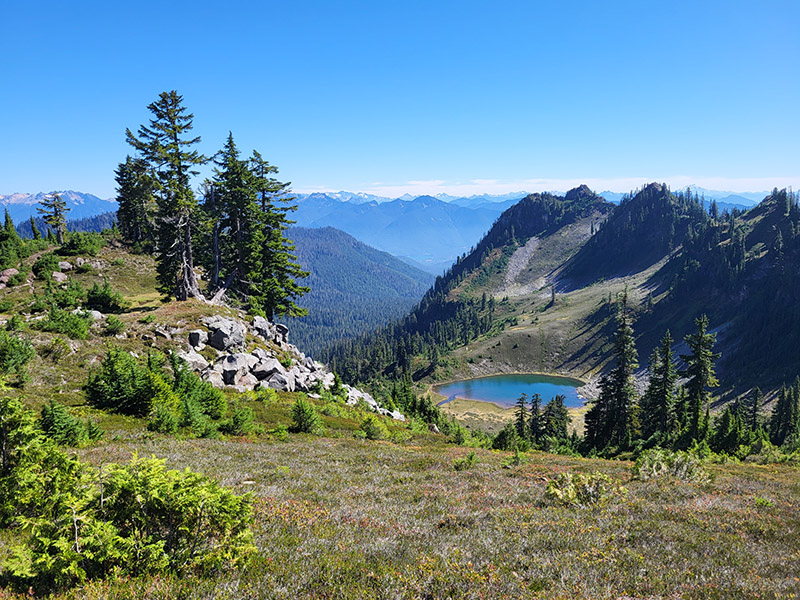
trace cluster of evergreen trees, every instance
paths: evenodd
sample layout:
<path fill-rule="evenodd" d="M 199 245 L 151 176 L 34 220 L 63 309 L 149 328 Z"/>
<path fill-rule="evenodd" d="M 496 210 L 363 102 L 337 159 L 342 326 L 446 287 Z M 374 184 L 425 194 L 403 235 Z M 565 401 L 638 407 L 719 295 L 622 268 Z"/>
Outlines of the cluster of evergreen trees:
<path fill-rule="evenodd" d="M 800 378 L 792 388 L 783 388 L 768 425 L 760 420 L 759 411 L 763 398 L 758 387 L 752 391 L 747 402 L 736 402 L 726 407 L 712 426 L 709 415 L 712 389 L 718 386 L 714 362 L 721 356 L 713 350 L 717 335 L 708 331 L 709 321 L 705 314 L 695 320 L 697 330 L 683 338 L 689 349 L 689 354 L 679 356 L 686 368 L 679 370 L 672 350 L 673 341 L 668 330 L 650 358 L 650 381 L 643 396 L 639 399 L 632 378 L 638 362 L 626 295 L 620 301 L 614 345 L 614 368 L 601 379 L 599 396 L 585 416 L 585 448 L 607 454 L 614 454 L 636 448 L 657 446 L 681 449 L 707 444 L 712 451 L 736 455 L 759 439 L 768 439 L 777 446 L 785 445 L 791 450 L 800 446 Z M 677 385 L 682 377 L 685 383 Z"/>
<path fill-rule="evenodd" d="M 152 249 L 157 260 L 159 285 L 162 292 L 179 300 L 203 296 L 194 268 L 202 265 L 209 276 L 207 291 L 219 297 L 225 294 L 248 306 L 253 312 L 271 318 L 275 315 L 297 316 L 305 313 L 294 301 L 309 290 L 296 282 L 307 275 L 295 261 L 292 242 L 284 235 L 290 222 L 286 213 L 295 209 L 288 194 L 288 185 L 273 178 L 278 169 L 270 164 L 255 150 L 248 160 L 242 159 L 231 134 L 221 151 L 216 155 L 214 177 L 204 182 L 201 203 L 190 186 L 191 177 L 197 174 L 196 168 L 210 160 L 193 148 L 201 139 L 187 136 L 193 126 L 193 115 L 187 112 L 177 91 L 162 93 L 157 101 L 147 107 L 154 114 L 148 125 L 141 125 L 136 134 L 127 129 L 127 142 L 138 152 L 135 157 L 128 156 L 116 171 L 119 205 L 119 228 L 125 238 L 143 248 Z"/>

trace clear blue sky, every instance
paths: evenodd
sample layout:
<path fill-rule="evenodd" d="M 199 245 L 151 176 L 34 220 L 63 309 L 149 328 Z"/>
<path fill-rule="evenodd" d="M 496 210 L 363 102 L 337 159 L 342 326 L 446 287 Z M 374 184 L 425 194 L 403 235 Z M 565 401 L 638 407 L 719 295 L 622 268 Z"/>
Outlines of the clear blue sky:
<path fill-rule="evenodd" d="M 177 89 L 195 116 L 195 130 L 207 155 L 221 147 L 229 130 L 246 153 L 257 148 L 299 192 L 317 189 L 384 192 L 500 191 L 568 188 L 574 182 L 587 181 L 593 188 L 627 190 L 644 179 L 746 191 L 800 183 L 800 1 L 694 2 L 375 1 L 189 2 L 19 2 L 0 2 L 0 194 L 75 189 L 110 198 L 114 193 L 113 171 L 130 151 L 123 134 L 150 119 L 146 107 L 161 91 Z"/>

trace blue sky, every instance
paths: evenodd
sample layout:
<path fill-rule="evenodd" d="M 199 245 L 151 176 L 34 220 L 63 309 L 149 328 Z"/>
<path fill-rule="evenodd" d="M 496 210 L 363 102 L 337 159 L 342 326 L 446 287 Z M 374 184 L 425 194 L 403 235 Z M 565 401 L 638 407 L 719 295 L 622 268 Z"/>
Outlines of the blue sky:
<path fill-rule="evenodd" d="M 800 3 L 794 1 L 728 2 L 515 2 L 511 1 L 227 2 L 32 2 L 0 2 L 0 194 L 74 188 L 108 198 L 114 195 L 113 169 L 130 151 L 123 134 L 150 119 L 146 107 L 162 91 L 176 88 L 195 117 L 195 132 L 202 137 L 202 151 L 209 155 L 221 147 L 230 129 L 244 152 L 258 149 L 298 191 L 345 189 L 391 195 L 444 192 L 457 193 L 563 190 L 584 181 L 597 190 L 626 191 L 647 180 L 665 181 L 676 187 L 693 183 L 717 190 L 756 191 L 789 185 L 800 188 Z"/>

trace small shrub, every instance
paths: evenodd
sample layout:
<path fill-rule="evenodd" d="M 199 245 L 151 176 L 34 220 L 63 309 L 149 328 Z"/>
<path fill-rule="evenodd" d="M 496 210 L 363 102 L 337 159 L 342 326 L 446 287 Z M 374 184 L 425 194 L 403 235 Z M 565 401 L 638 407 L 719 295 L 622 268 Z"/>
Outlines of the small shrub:
<path fill-rule="evenodd" d="M 70 279 L 64 288 L 52 285 L 52 281 L 48 281 L 45 296 L 49 300 L 51 304 L 64 309 L 73 309 L 83 304 L 86 297 L 86 291 L 80 282 Z"/>
<path fill-rule="evenodd" d="M 112 288 L 108 280 L 105 280 L 103 286 L 99 286 L 96 281 L 87 293 L 87 298 L 86 303 L 87 307 L 96 310 L 107 313 L 118 313 L 124 310 L 125 304 L 120 293 Z"/>
<path fill-rule="evenodd" d="M 274 389 L 270 388 L 262 388 L 257 391 L 256 396 L 256 400 L 265 403 L 271 403 L 277 401 L 278 397 L 277 393 Z"/>
<path fill-rule="evenodd" d="M 15 303 L 11 300 L 7 298 L 0 300 L 0 313 L 7 313 L 11 311 L 14 307 Z"/>
<path fill-rule="evenodd" d="M 756 507 L 761 508 L 770 508 L 774 506 L 774 502 L 766 498 L 761 497 L 757 495 L 754 500 Z"/>
<path fill-rule="evenodd" d="M 6 323 L 5 329 L 10 332 L 13 331 L 21 331 L 25 329 L 26 325 L 24 319 L 18 314 L 14 314 Z"/>
<path fill-rule="evenodd" d="M 517 448 L 514 453 L 514 455 L 506 460 L 501 464 L 502 468 L 506 468 L 506 469 L 519 466 L 528 461 L 524 453 Z"/>
<path fill-rule="evenodd" d="M 597 472 L 589 475 L 580 473 L 567 473 L 560 474 L 556 480 L 551 480 L 546 487 L 544 495 L 547 503 L 568 506 L 589 506 L 605 504 L 610 498 L 627 492 L 624 487 L 614 485 L 610 477 L 604 474 Z"/>
<path fill-rule="evenodd" d="M 147 424 L 147 430 L 162 433 L 174 433 L 178 430 L 179 420 L 175 412 L 164 406 L 160 405 L 155 407 Z"/>
<path fill-rule="evenodd" d="M 52 400 L 42 408 L 39 424 L 42 431 L 57 444 L 69 446 L 78 446 L 86 437 L 86 430 L 82 422 L 68 412 L 65 406 Z"/>
<path fill-rule="evenodd" d="M 367 439 L 374 440 L 383 440 L 389 438 L 389 431 L 383 422 L 376 415 L 370 415 L 360 424 L 360 429 L 364 432 Z"/>
<path fill-rule="evenodd" d="M 94 268 L 92 264 L 88 262 L 85 262 L 75 268 L 77 274 L 85 274 L 94 272 Z"/>
<path fill-rule="evenodd" d="M 293 432 L 311 433 L 320 434 L 323 428 L 321 419 L 314 406 L 301 396 L 297 400 L 293 406 L 291 411 L 291 415 L 293 420 Z"/>
<path fill-rule="evenodd" d="M 278 357 L 278 361 L 283 367 L 287 369 L 291 368 L 292 364 L 292 358 L 290 354 L 286 352 L 282 352 Z"/>
<path fill-rule="evenodd" d="M 52 276 L 52 273 L 60 270 L 58 265 L 59 261 L 58 257 L 52 252 L 44 253 L 36 260 L 32 266 L 32 271 L 37 278 L 44 280 L 50 280 Z"/>
<path fill-rule="evenodd" d="M 35 355 L 35 351 L 30 343 L 26 340 L 19 338 L 15 334 L 6 331 L 0 330 L 0 376 L 14 374 L 24 380 L 26 373 L 25 368 L 27 364 Z"/>
<path fill-rule="evenodd" d="M 86 339 L 89 329 L 90 319 L 82 314 L 75 314 L 60 308 L 52 307 L 47 318 L 36 322 L 33 327 L 41 331 L 64 334 L 73 339 Z"/>
<path fill-rule="evenodd" d="M 278 424 L 270 433 L 276 440 L 284 442 L 288 440 L 289 436 L 288 430 L 287 426 L 283 424 Z"/>
<path fill-rule="evenodd" d="M 255 428 L 253 411 L 250 407 L 242 406 L 237 403 L 233 407 L 231 416 L 219 426 L 219 431 L 227 435 L 238 436 L 243 436 L 252 434 Z"/>
<path fill-rule="evenodd" d="M 347 412 L 343 405 L 335 401 L 329 401 L 321 408 L 320 412 L 324 415 L 331 417 L 337 418 L 341 418 L 345 416 Z M 363 423 L 362 428 L 363 430 Z"/>
<path fill-rule="evenodd" d="M 105 325 L 105 333 L 108 335 L 117 335 L 121 333 L 125 330 L 125 323 L 120 319 L 114 315 L 110 315 L 107 319 Z"/>
<path fill-rule="evenodd" d="M 7 282 L 7 287 L 15 287 L 22 284 L 26 282 L 27 278 L 27 272 L 21 270 L 20 272 L 10 277 Z"/>
<path fill-rule="evenodd" d="M 474 449 L 467 455 L 463 457 L 452 460 L 452 466 L 455 471 L 462 471 L 470 469 L 477 461 Z"/>
<path fill-rule="evenodd" d="M 85 424 L 86 436 L 89 442 L 93 442 L 97 441 L 103 437 L 104 432 L 95 422 L 88 418 L 87 419 Z"/>
<path fill-rule="evenodd" d="M 110 264 L 113 266 L 125 266 L 125 260 L 122 258 L 118 257 L 118 258 L 113 259 Z"/>
<path fill-rule="evenodd" d="M 91 232 L 74 232 L 69 234 L 67 239 L 63 245 L 57 251 L 59 255 L 66 256 L 86 255 L 95 256 L 99 252 L 102 247 L 104 242 L 102 236 L 97 233 Z"/>
<path fill-rule="evenodd" d="M 143 324 L 149 324 L 153 323 L 156 319 L 156 316 L 153 314 L 149 314 L 139 319 L 139 322 Z"/>
<path fill-rule="evenodd" d="M 660 477 L 671 476 L 684 481 L 698 483 L 704 483 L 710 480 L 708 473 L 703 469 L 701 460 L 689 453 L 677 451 L 677 452 L 659 448 L 653 448 L 642 453 L 637 460 L 633 468 L 633 477 L 642 480 L 647 480 Z"/>

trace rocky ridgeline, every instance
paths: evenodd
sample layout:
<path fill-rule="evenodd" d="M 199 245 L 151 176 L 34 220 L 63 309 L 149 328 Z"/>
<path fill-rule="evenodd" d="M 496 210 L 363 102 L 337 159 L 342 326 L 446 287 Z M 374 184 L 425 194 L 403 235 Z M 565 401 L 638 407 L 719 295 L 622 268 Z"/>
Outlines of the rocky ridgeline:
<path fill-rule="evenodd" d="M 285 325 L 271 323 L 262 317 L 255 317 L 249 327 L 241 321 L 213 315 L 202 320 L 207 329 L 196 329 L 189 332 L 187 349 L 178 354 L 204 379 L 216 387 L 234 389 L 241 392 L 252 390 L 258 385 L 282 391 L 295 391 L 310 392 L 321 385 L 328 390 L 334 383 L 334 374 L 327 370 L 325 366 L 302 353 L 294 346 L 288 343 L 288 329 Z M 375 411 L 398 420 L 405 420 L 401 413 L 381 408 L 371 395 L 348 385 L 344 385 L 347 405 L 354 405 L 362 400 Z M 264 345 L 248 353 L 246 340 L 248 332 Z M 209 346 L 214 349 L 217 357 L 212 364 L 200 352 Z"/>

